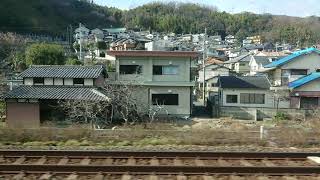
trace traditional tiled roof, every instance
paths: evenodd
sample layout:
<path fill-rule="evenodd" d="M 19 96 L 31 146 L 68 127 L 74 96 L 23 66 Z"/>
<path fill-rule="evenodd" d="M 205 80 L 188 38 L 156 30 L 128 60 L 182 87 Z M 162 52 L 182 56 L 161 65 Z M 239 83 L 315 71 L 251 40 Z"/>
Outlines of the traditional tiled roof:
<path fill-rule="evenodd" d="M 96 88 L 88 87 L 77 87 L 71 86 L 73 87 L 59 86 L 27 86 L 23 85 L 18 87 L 17 87 L 10 91 L 6 94 L 4 96 L 5 99 L 42 99 L 63 100 L 86 100 L 103 101 L 108 99 L 108 97 L 103 93 L 97 89 Z"/>
<path fill-rule="evenodd" d="M 271 85 L 267 77 L 263 76 L 220 76 L 218 81 L 221 88 L 230 88 L 257 89 L 269 89 Z"/>
<path fill-rule="evenodd" d="M 104 69 L 102 65 L 88 66 L 82 66 L 76 65 L 72 66 L 60 65 L 35 65 L 30 67 L 26 70 L 24 71 L 20 74 L 20 77 L 37 77 L 58 78 L 96 78 L 100 76 Z"/>
<path fill-rule="evenodd" d="M 306 84 L 310 82 L 320 78 L 320 74 L 319 72 L 315 72 L 313 73 L 312 73 L 306 76 L 303 76 L 303 77 L 289 83 L 289 88 L 297 88 Z"/>
<path fill-rule="evenodd" d="M 270 62 L 269 58 L 271 57 L 265 56 L 253 56 L 253 57 L 255 60 L 257 64 L 262 64 L 260 65 L 264 66 L 270 63 Z"/>
<path fill-rule="evenodd" d="M 224 64 L 227 64 L 236 63 L 240 61 L 244 62 L 242 61 L 249 62 L 251 58 L 250 54 L 244 54 L 242 55 L 241 55 L 235 58 L 224 62 Z"/>
<path fill-rule="evenodd" d="M 108 51 L 107 54 L 112 56 L 116 56 L 133 57 L 189 57 L 194 58 L 198 57 L 198 53 L 193 51 L 140 51 L 136 50 L 138 51 Z"/>
<path fill-rule="evenodd" d="M 289 62 L 302 55 L 309 54 L 307 53 L 315 52 L 320 54 L 320 51 L 318 49 L 314 48 L 310 48 L 303 50 L 294 52 L 294 53 L 271 63 L 265 66 L 265 68 L 271 68 L 280 66 Z"/>

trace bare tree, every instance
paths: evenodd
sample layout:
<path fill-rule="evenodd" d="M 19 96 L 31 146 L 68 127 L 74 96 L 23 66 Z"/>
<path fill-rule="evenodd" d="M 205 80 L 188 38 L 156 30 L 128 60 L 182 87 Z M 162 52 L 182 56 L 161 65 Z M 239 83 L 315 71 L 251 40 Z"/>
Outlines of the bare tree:
<path fill-rule="evenodd" d="M 59 101 L 59 106 L 65 111 L 68 118 L 70 120 L 73 122 L 80 123 L 89 123 L 92 129 L 98 126 L 102 123 L 107 123 L 106 120 L 106 116 L 105 112 L 108 107 L 109 103 L 109 101 L 99 101 L 79 100 L 68 100 L 64 101 Z"/>
<path fill-rule="evenodd" d="M 16 35 L 18 34 L 7 32 L 9 33 L 0 33 L 0 61 L 4 61 L 0 63 L 11 62 L 12 62 L 14 66 L 15 70 L 19 65 L 20 62 L 21 64 L 21 57 L 18 56 L 20 51 L 22 53 L 26 45 L 27 41 L 25 38 L 20 35 Z"/>
<path fill-rule="evenodd" d="M 126 84 L 121 83 L 123 84 L 109 84 L 105 85 L 104 90 L 109 94 L 107 95 L 110 99 L 109 106 L 110 104 L 109 113 L 111 122 L 115 119 L 120 119 L 124 121 L 126 125 L 127 124 L 131 123 L 132 124 L 136 122 L 141 120 L 143 115 L 141 109 L 143 109 L 141 104 L 138 103 L 138 98 L 136 94 L 136 92 L 138 92 L 141 87 L 137 84 L 130 83 Z"/>

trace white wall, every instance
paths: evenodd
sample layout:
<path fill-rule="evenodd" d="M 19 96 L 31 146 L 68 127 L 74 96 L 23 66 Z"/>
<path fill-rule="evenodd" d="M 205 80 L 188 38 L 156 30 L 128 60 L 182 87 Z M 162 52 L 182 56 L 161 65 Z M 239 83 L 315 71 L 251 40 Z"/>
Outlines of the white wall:
<path fill-rule="evenodd" d="M 68 78 L 64 79 L 64 85 L 73 85 L 73 79 L 71 78 Z"/>
<path fill-rule="evenodd" d="M 257 90 L 251 89 L 253 90 L 247 89 L 248 90 L 236 89 L 223 89 L 222 92 L 222 106 L 227 106 L 246 107 L 274 107 L 274 99 L 273 92 L 269 90 Z M 241 104 L 240 101 L 240 94 L 243 93 L 250 93 L 265 94 L 265 104 Z M 236 95 L 238 96 L 238 100 L 237 103 L 227 103 L 226 100 L 226 96 L 228 95 Z"/>
<path fill-rule="evenodd" d="M 61 78 L 55 78 L 54 81 L 54 85 L 63 85 L 63 79 Z"/>
<path fill-rule="evenodd" d="M 44 78 L 44 85 L 53 85 L 53 78 Z"/>
<path fill-rule="evenodd" d="M 179 104 L 178 106 L 174 105 L 165 105 L 164 107 L 168 112 L 169 114 L 174 115 L 189 115 L 190 113 L 190 100 L 191 102 L 190 95 L 190 87 L 150 87 L 150 105 L 152 105 L 152 94 L 165 94 L 169 93 L 174 94 L 178 94 L 179 98 Z M 164 111 L 160 113 L 163 114 L 167 113 Z"/>
<path fill-rule="evenodd" d="M 87 86 L 93 86 L 93 79 L 84 79 L 84 85 Z"/>
<path fill-rule="evenodd" d="M 33 78 L 24 78 L 24 85 L 33 85 Z"/>

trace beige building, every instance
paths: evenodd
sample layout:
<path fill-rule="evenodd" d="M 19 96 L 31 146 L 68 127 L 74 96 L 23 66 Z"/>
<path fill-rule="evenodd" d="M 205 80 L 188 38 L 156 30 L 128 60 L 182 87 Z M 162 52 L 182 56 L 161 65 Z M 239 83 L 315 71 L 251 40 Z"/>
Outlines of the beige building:
<path fill-rule="evenodd" d="M 282 86 L 287 87 L 289 83 L 294 81 L 307 75 L 311 73 L 319 71 L 320 67 L 320 62 L 319 64 L 320 58 L 320 51 L 314 48 L 308 48 L 308 49 L 300 51 L 295 52 L 290 55 L 273 62 L 265 66 L 263 71 L 268 73 L 269 78 L 272 83 L 273 86 Z"/>
<path fill-rule="evenodd" d="M 159 114 L 166 114 L 176 116 L 188 116 L 191 114 L 192 108 L 191 92 L 195 84 L 191 75 L 191 68 L 192 62 L 197 56 L 197 52 L 153 51 L 109 51 L 108 54 L 116 57 L 116 71 L 114 77 L 106 83 L 124 83 L 141 86 L 140 90 L 136 93 L 141 104 L 140 109 L 142 111 L 146 111 L 151 107 L 157 105 L 162 105 L 165 109 Z"/>

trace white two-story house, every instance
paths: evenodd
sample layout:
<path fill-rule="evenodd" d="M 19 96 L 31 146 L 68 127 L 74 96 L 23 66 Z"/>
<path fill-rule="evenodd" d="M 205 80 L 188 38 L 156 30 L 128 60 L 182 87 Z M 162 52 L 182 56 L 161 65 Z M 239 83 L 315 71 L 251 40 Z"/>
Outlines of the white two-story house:
<path fill-rule="evenodd" d="M 141 104 L 140 109 L 142 111 L 148 110 L 150 106 L 160 105 L 164 107 L 164 111 L 159 112 L 159 114 L 166 114 L 176 116 L 188 116 L 191 114 L 192 106 L 191 93 L 195 84 L 194 79 L 191 75 L 191 67 L 195 58 L 199 55 L 195 52 L 164 51 L 109 51 L 108 54 L 116 57 L 116 72 L 113 80 L 106 82 L 109 83 L 124 83 L 132 85 L 137 85 L 141 87 L 139 91 L 136 94 Z"/>

